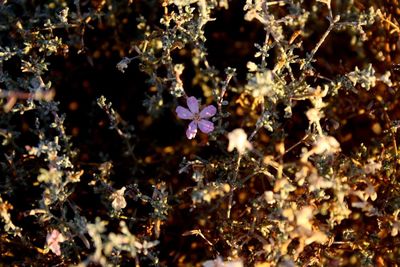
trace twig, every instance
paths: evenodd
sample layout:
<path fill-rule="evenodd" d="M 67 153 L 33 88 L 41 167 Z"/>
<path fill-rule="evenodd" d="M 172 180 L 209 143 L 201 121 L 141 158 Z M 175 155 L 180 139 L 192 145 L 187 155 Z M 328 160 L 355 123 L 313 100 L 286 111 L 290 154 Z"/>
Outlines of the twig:
<path fill-rule="evenodd" d="M 200 229 L 194 229 L 196 230 L 191 230 L 183 233 L 182 236 L 186 236 L 193 235 L 199 236 L 205 240 L 208 244 L 209 245 L 212 247 L 214 246 L 213 243 L 208 240 L 201 231 Z"/>
<path fill-rule="evenodd" d="M 229 196 L 229 200 L 227 214 L 227 218 L 230 219 L 232 206 L 233 204 L 233 193 L 236 188 L 233 188 L 232 186 Z M 236 165 L 235 170 L 234 176 L 232 180 L 233 183 L 235 183 L 237 178 L 240 164 L 241 158 L 242 160 L 242 155 L 239 154 Z"/>
<path fill-rule="evenodd" d="M 335 17 L 332 21 L 330 18 L 330 24 L 328 28 L 320 39 L 319 41 L 311 52 L 308 58 L 305 63 L 301 66 L 300 65 L 300 70 L 302 70 L 311 63 L 311 62 L 315 55 L 318 50 L 329 34 L 333 29 L 336 25 L 336 23 L 340 20 L 340 16 L 335 16 Z"/>
<path fill-rule="evenodd" d="M 220 116 L 220 118 L 218 124 L 219 128 L 223 127 L 222 126 L 222 107 L 223 99 L 227 89 L 227 87 L 230 81 L 234 75 L 234 71 L 228 73 L 226 78 L 222 86 L 220 94 L 217 98 L 217 101 L 218 113 Z"/>

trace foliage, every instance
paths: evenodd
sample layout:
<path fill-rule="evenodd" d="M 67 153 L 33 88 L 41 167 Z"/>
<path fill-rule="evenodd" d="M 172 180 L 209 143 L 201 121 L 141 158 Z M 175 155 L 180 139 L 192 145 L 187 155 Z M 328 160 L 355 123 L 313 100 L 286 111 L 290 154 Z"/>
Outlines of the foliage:
<path fill-rule="evenodd" d="M 399 24 L 396 18 L 400 13 L 397 0 L 366 1 L 296 0 L 269 1 L 261 0 L 231 1 L 223 0 L 97 1 L 5 1 L 0 2 L 0 120 L 1 148 L 0 173 L 1 262 L 8 265 L 147 266 L 348 266 L 383 266 L 399 264 L 400 198 L 398 136 L 399 121 L 398 100 L 400 61 Z M 191 120 L 185 133 L 186 124 L 181 119 Z"/>

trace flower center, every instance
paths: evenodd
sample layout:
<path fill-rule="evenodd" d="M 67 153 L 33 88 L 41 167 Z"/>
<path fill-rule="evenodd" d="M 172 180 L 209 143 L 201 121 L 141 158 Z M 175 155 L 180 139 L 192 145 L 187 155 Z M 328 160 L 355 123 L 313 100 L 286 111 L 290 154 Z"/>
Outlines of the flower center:
<path fill-rule="evenodd" d="M 198 122 L 198 120 L 199 122 L 201 118 L 200 117 L 199 113 L 195 113 L 194 116 L 193 120 Z"/>

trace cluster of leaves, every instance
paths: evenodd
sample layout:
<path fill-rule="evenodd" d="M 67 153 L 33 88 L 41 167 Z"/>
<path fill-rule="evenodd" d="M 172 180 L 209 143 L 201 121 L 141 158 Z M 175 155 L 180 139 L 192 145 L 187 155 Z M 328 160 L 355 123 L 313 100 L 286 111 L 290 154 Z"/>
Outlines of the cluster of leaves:
<path fill-rule="evenodd" d="M 399 158 L 397 145 L 399 82 L 400 43 L 394 42 L 400 38 L 399 23 L 390 15 L 399 13 L 397 0 L 378 1 L 373 5 L 366 2 L 285 0 L 279 1 L 175 0 L 149 1 L 145 4 L 132 1 L 60 1 L 39 4 L 34 1 L 4 1 L 0 6 L 0 130 L 2 137 L 0 171 L 1 260 L 12 264 L 72 264 L 87 266 L 93 263 L 103 266 L 127 264 L 145 265 L 261 266 L 334 265 L 384 266 L 397 263 L 400 256 L 398 237 L 400 226 L 400 185 L 398 179 Z M 104 47 L 118 51 L 115 70 L 126 74 L 135 66 L 146 75 L 142 102 L 145 110 L 132 115 L 134 120 L 125 119 L 108 99 L 100 94 L 94 101 L 107 119 L 110 131 L 121 141 L 124 153 L 118 157 L 93 146 L 95 157 L 83 160 L 69 133 L 66 112 L 54 98 L 59 89 L 51 70 L 56 59 L 68 61 L 76 55 L 84 55 L 92 67 L 101 52 L 91 50 L 90 43 L 97 40 L 87 31 L 111 30 L 117 38 Z M 252 47 L 241 64 L 217 68 L 213 58 L 222 51 L 208 51 L 213 25 L 239 5 L 243 26 L 251 25 L 259 31 L 259 36 L 246 41 Z M 149 125 L 168 119 L 169 127 L 183 128 L 179 118 L 191 120 L 187 132 L 170 138 L 166 147 L 147 137 Z M 128 24 L 134 25 L 133 36 L 123 34 Z M 34 256 L 24 258 L 17 254 L 21 248 Z M 387 48 L 380 36 L 389 36 Z M 162 131 L 151 136 L 160 137 L 169 133 Z M 115 176 L 123 168 L 125 177 Z M 187 101 L 188 109 L 177 105 Z M 200 99 L 207 104 L 199 108 Z M 132 38 L 121 43 L 121 37 Z M 197 127 L 203 132 L 196 136 Z"/>

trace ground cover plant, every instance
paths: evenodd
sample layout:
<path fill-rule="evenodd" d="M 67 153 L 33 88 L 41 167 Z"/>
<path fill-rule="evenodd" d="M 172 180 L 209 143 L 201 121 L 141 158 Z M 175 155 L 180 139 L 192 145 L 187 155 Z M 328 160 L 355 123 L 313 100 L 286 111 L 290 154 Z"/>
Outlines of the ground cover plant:
<path fill-rule="evenodd" d="M 355 1 L 323 0 L 313 1 L 291 0 L 173 0 L 125 1 L 103 0 L 46 1 L 4 0 L 0 2 L 0 227 L 0 263 L 5 266 L 301 266 L 398 266 L 400 262 L 400 195 L 398 133 L 400 122 L 399 95 L 400 65 L 400 5 L 398 0 Z"/>

